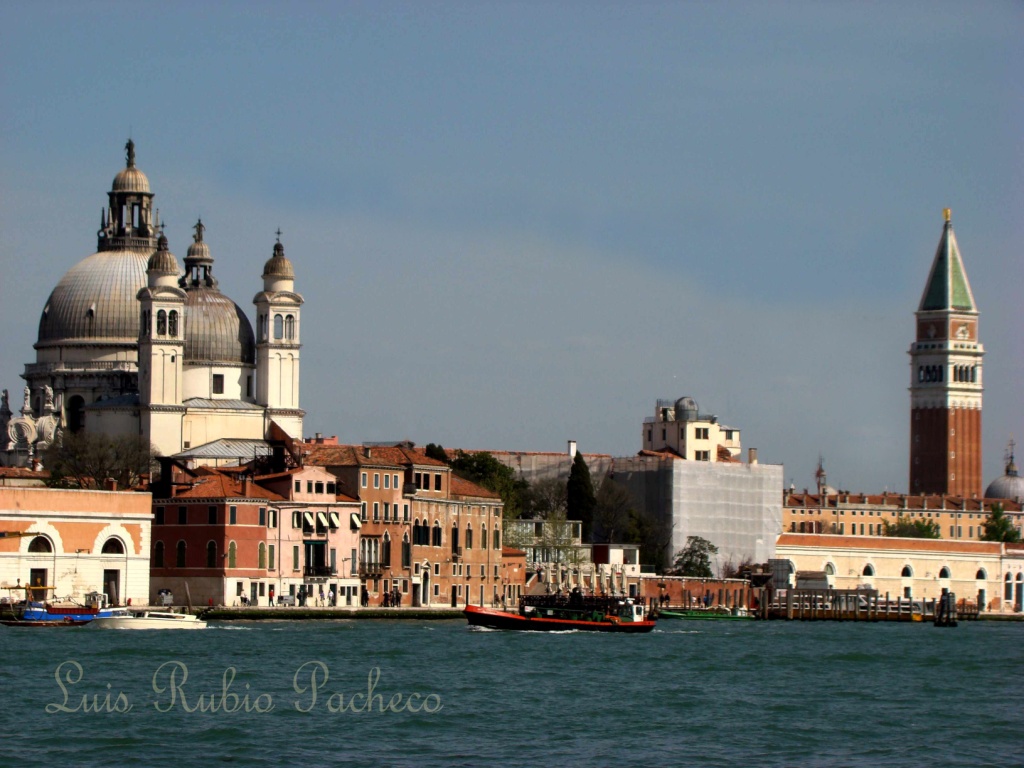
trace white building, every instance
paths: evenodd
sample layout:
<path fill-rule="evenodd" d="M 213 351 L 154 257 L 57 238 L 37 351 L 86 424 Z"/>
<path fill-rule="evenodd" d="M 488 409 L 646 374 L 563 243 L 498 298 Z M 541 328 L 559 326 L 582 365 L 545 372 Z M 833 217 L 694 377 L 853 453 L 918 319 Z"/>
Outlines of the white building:
<path fill-rule="evenodd" d="M 657 400 L 655 416 L 646 418 L 642 428 L 642 446 L 645 451 L 670 451 L 689 461 L 717 462 L 738 459 L 741 453 L 740 430 L 719 423 L 716 415 L 700 414 L 696 401 L 691 397 L 683 397 L 674 401 L 661 399 Z"/>
<path fill-rule="evenodd" d="M 40 320 L 35 362 L 26 364 L 24 396 L 20 414 L 12 413 L 6 389 L 0 404 L 0 464 L 24 466 L 52 443 L 59 429 L 144 436 L 165 456 L 224 438 L 264 440 L 274 422 L 291 437 L 301 438 L 304 413 L 299 406 L 299 362 L 302 296 L 294 292 L 294 271 L 279 240 L 263 269 L 261 291 L 255 295 L 257 334 L 240 306 L 220 292 L 202 222 L 198 222 L 181 271 L 162 231 L 147 177 L 135 164 L 134 143 L 128 141 L 126 167 L 115 176 L 101 219 L 97 251 L 71 268 L 48 296 Z"/>

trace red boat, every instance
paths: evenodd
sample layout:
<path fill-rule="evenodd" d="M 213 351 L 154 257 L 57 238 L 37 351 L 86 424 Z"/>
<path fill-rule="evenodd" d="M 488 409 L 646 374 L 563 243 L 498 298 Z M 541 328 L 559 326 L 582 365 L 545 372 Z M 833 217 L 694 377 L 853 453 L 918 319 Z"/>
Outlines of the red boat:
<path fill-rule="evenodd" d="M 639 633 L 653 630 L 657 622 L 648 618 L 645 605 L 631 598 L 585 597 L 575 592 L 569 595 L 539 596 L 523 597 L 518 612 L 512 612 L 470 605 L 465 608 L 464 613 L 470 625 L 495 629 L 537 631 L 566 631 L 570 630 Z"/>

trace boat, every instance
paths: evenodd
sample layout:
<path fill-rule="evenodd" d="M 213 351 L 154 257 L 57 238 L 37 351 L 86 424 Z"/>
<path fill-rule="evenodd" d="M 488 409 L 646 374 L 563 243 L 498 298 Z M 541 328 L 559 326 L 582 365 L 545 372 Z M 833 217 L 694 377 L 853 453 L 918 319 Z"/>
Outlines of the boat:
<path fill-rule="evenodd" d="M 11 606 L 12 610 L 3 614 L 0 624 L 11 626 L 36 627 L 58 627 L 81 626 L 89 623 L 97 618 L 110 615 L 116 609 L 72 604 L 55 604 L 44 602 L 29 601 Z"/>
<path fill-rule="evenodd" d="M 97 618 L 88 623 L 90 627 L 112 629 L 158 630 L 171 629 L 206 629 L 207 623 L 193 614 L 143 609 L 117 609 L 110 615 Z"/>
<path fill-rule="evenodd" d="M 752 620 L 756 618 L 754 614 L 742 608 L 725 609 L 727 608 L 690 609 L 682 608 L 677 610 L 667 609 L 659 609 L 656 615 L 660 618 L 694 620 Z"/>
<path fill-rule="evenodd" d="M 578 590 L 568 595 L 523 596 L 517 612 L 467 605 L 463 612 L 470 625 L 494 629 L 536 631 L 570 631 L 568 630 L 638 633 L 653 631 L 657 622 L 649 617 L 644 603 L 633 598 L 584 596 Z"/>

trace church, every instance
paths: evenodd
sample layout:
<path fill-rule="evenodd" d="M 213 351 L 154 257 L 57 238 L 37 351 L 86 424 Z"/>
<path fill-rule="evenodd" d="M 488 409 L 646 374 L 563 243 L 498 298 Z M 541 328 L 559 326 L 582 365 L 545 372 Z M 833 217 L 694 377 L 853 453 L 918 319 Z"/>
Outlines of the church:
<path fill-rule="evenodd" d="M 101 215 L 96 252 L 67 271 L 50 294 L 40 316 L 35 362 L 25 365 L 23 398 L 19 413 L 12 412 L 7 389 L 0 403 L 0 466 L 38 466 L 42 454 L 63 431 L 143 436 L 161 456 L 179 456 L 202 464 L 217 459 L 247 459 L 267 453 L 269 436 L 301 439 L 304 413 L 299 405 L 302 296 L 294 291 L 294 268 L 278 238 L 261 274 L 262 284 L 254 297 L 256 330 L 241 307 L 220 291 L 214 272 L 214 257 L 201 220 L 197 223 L 181 269 L 162 229 L 148 178 L 136 164 L 135 144 L 127 141 L 125 166 L 115 176 Z"/>

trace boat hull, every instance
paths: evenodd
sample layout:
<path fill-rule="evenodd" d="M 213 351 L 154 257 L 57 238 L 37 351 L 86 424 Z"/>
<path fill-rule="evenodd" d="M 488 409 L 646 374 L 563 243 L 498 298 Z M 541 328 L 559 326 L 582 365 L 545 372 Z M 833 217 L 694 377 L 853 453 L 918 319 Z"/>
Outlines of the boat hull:
<path fill-rule="evenodd" d="M 542 631 L 586 631 L 628 633 L 644 633 L 652 631 L 657 623 L 651 620 L 637 621 L 621 621 L 610 619 L 602 621 L 578 620 L 563 618 L 551 618 L 539 616 L 529 616 L 476 606 L 469 605 L 463 612 L 470 625 L 503 630 Z"/>
<path fill-rule="evenodd" d="M 718 612 L 711 610 L 706 611 L 698 610 L 683 610 L 679 611 L 661 610 L 658 614 L 659 618 L 687 620 L 715 620 L 748 621 L 757 618 L 752 614 L 735 614 L 722 612 Z"/>
<path fill-rule="evenodd" d="M 158 630 L 183 630 L 202 629 L 206 628 L 207 623 L 190 614 L 179 614 L 164 612 L 154 612 L 145 611 L 137 613 L 123 612 L 113 616 L 97 618 L 88 623 L 90 627 L 101 629 Z"/>
<path fill-rule="evenodd" d="M 0 624 L 8 626 L 39 627 L 66 627 L 87 625 L 97 618 L 110 615 L 112 609 L 101 609 L 78 606 L 66 606 L 42 605 L 37 603 L 23 608 L 19 614 L 7 614 L 8 618 L 0 619 Z"/>

